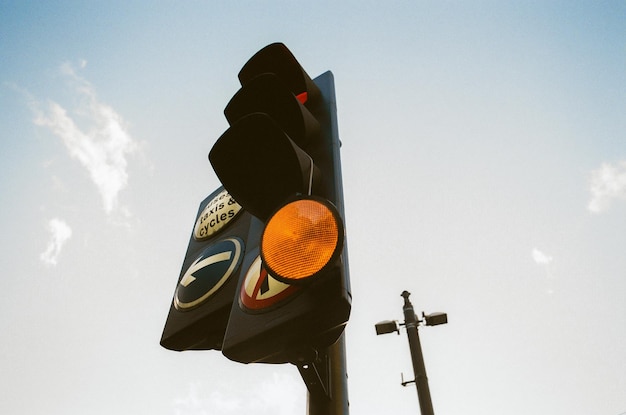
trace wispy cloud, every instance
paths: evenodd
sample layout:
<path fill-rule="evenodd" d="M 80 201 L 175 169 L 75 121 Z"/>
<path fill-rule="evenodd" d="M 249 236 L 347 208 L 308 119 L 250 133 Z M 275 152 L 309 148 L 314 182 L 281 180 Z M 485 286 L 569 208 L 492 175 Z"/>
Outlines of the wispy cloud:
<path fill-rule="evenodd" d="M 554 294 L 553 281 L 553 276 L 550 269 L 551 264 L 553 261 L 553 257 L 547 254 L 536 248 L 532 248 L 532 257 L 536 264 L 537 264 L 545 269 L 546 281 L 547 286 L 546 293 L 551 295 Z"/>
<path fill-rule="evenodd" d="M 88 171 L 102 198 L 104 210 L 109 213 L 119 209 L 119 192 L 128 185 L 127 156 L 137 149 L 137 144 L 131 136 L 123 119 L 112 107 L 99 101 L 94 88 L 88 81 L 78 75 L 73 65 L 67 63 L 61 66 L 61 72 L 70 82 L 81 104 L 71 115 L 59 104 L 51 100 L 45 105 L 35 102 L 33 106 L 36 115 L 34 120 L 35 124 L 48 128 L 52 133 L 61 138 L 71 157 L 79 161 Z M 81 129 L 77 124 L 78 118 L 86 129 Z M 78 64 L 81 69 L 86 66 L 86 62 L 82 61 Z"/>
<path fill-rule="evenodd" d="M 55 217 L 48 222 L 48 229 L 51 233 L 51 237 L 46 249 L 40 256 L 40 259 L 47 265 L 53 266 L 57 264 L 57 260 L 64 245 L 70 238 L 72 234 L 72 230 L 66 222 Z"/>
<path fill-rule="evenodd" d="M 268 379 L 253 390 L 242 389 L 235 386 L 228 388 L 224 382 L 221 388 L 211 388 L 206 383 L 196 382 L 190 383 L 186 396 L 174 400 L 174 415 L 231 415 L 245 413 L 254 413 L 258 415 L 285 415 L 300 412 L 302 408 L 298 408 L 302 403 L 300 398 L 305 393 L 300 379 L 288 375 L 273 373 L 272 379 Z"/>
<path fill-rule="evenodd" d="M 587 207 L 590 212 L 598 214 L 607 210 L 614 199 L 622 199 L 626 200 L 626 161 L 622 161 L 615 164 L 604 163 L 597 169 L 591 172 L 590 189 L 591 199 Z"/>
<path fill-rule="evenodd" d="M 537 248 L 533 248 L 532 253 L 533 260 L 538 264 L 542 265 L 546 265 L 551 263 L 553 259 L 552 257 L 544 253 L 538 249 Z"/>

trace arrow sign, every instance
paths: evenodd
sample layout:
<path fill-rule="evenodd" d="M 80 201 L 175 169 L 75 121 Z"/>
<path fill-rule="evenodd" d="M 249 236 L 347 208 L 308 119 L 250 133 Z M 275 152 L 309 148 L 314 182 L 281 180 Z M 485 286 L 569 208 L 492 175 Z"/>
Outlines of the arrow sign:
<path fill-rule="evenodd" d="M 243 242 L 238 238 L 227 238 L 208 247 L 193 261 L 180 280 L 174 296 L 174 305 L 178 311 L 188 311 L 200 305 L 220 289 L 239 266 L 242 258 Z"/>
<path fill-rule="evenodd" d="M 229 251 L 216 254 L 204 259 L 199 258 L 192 264 L 183 277 L 180 282 L 180 285 L 186 287 L 196 279 L 193 273 L 202 269 L 205 267 L 218 262 L 225 261 L 229 260 L 232 256 L 232 252 Z"/>

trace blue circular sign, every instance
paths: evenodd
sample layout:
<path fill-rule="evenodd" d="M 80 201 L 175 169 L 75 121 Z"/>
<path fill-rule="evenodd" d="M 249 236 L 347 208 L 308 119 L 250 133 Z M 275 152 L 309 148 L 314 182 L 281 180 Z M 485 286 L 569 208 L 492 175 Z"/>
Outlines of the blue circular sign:
<path fill-rule="evenodd" d="M 238 238 L 227 238 L 205 248 L 186 270 L 179 282 L 174 297 L 174 307 L 180 311 L 188 311 L 202 304 L 222 287 L 239 266 L 241 262 L 243 249 L 243 241 Z"/>

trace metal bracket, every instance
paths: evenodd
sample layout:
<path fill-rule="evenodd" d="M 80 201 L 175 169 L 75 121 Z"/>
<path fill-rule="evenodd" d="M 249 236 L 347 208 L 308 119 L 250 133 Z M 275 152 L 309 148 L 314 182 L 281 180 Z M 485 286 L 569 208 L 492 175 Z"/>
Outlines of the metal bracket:
<path fill-rule="evenodd" d="M 329 401 L 332 397 L 330 395 L 329 359 L 326 353 L 320 355 L 316 351 L 314 359 L 300 360 L 294 363 L 298 369 L 310 394 L 313 396 L 321 396 L 326 397 Z"/>
<path fill-rule="evenodd" d="M 416 382 L 414 378 L 414 380 L 406 381 L 404 379 L 402 371 L 401 374 L 401 385 L 404 387 L 411 383 L 415 383 Z"/>

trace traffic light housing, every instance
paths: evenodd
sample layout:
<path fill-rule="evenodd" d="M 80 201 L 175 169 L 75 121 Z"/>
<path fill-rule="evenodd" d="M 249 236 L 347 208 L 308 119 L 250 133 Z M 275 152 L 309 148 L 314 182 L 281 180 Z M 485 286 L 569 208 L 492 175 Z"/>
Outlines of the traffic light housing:
<path fill-rule="evenodd" d="M 225 113 L 231 127 L 221 135 L 209 153 L 210 162 L 225 188 L 252 217 L 238 284 L 222 346 L 222 354 L 233 360 L 246 363 L 257 362 L 276 363 L 309 361 L 320 351 L 334 343 L 342 333 L 350 315 L 351 299 L 344 222 L 343 195 L 333 75 L 327 72 L 312 80 L 284 44 L 276 43 L 263 48 L 246 63 L 239 74 L 242 87 L 226 106 Z"/>
<path fill-rule="evenodd" d="M 224 188 L 220 187 L 201 202 L 190 238 L 186 254 L 172 301 L 160 343 L 164 347 L 175 351 L 221 349 L 233 299 L 236 292 L 240 266 L 246 250 L 252 216 L 243 210 Z"/>
<path fill-rule="evenodd" d="M 327 72 L 312 80 L 284 45 L 277 43 L 263 48 L 246 63 L 238 75 L 242 86 L 223 111 L 231 127 L 218 140 L 210 151 L 209 159 L 223 185 L 200 204 L 160 343 L 171 351 L 220 349 L 226 357 L 239 362 L 296 363 L 309 386 L 316 384 L 324 372 L 325 349 L 339 339 L 349 318 L 351 299 L 344 223 L 345 222 L 333 73 Z M 309 366 L 314 367 L 316 375 L 311 378 Z"/>

